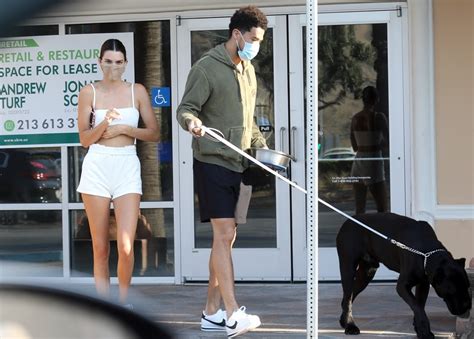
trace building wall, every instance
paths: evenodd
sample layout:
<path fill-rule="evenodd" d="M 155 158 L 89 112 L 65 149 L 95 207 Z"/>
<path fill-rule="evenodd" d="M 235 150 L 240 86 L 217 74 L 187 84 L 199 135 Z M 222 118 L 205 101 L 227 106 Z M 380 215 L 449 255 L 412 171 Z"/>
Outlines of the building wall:
<path fill-rule="evenodd" d="M 325 4 L 340 4 L 359 3 L 381 3 L 400 2 L 405 2 L 408 0 L 318 0 L 318 5 Z"/>
<path fill-rule="evenodd" d="M 62 5 L 56 7 L 41 15 L 46 17 L 53 16 L 58 16 L 65 17 L 77 15 L 93 15 L 131 13 L 146 13 L 155 12 L 159 13 L 181 11 L 190 11 L 235 9 L 252 3 L 260 7 L 289 6 L 305 6 L 306 0 L 296 0 L 292 1 L 286 0 L 260 0 L 252 2 L 248 2 L 231 0 L 204 0 L 200 1 L 192 0 L 179 0 L 181 1 L 169 0 L 158 1 L 154 0 L 137 0 L 133 1 L 117 0 L 103 0 L 99 1 L 89 0 L 71 0 L 67 1 L 63 1 Z"/>
<path fill-rule="evenodd" d="M 474 258 L 474 229 L 472 221 L 464 221 L 460 220 L 452 221 L 441 220 L 436 223 L 436 233 L 446 247 L 452 253 L 455 258 L 463 257 L 467 259 L 466 265 L 468 265 L 470 258 Z"/>
<path fill-rule="evenodd" d="M 474 0 L 434 0 L 434 37 L 435 59 L 435 96 L 437 151 L 437 183 L 438 189 L 437 200 L 438 204 L 474 204 L 474 97 Z"/>
<path fill-rule="evenodd" d="M 435 80 L 434 89 L 436 148 L 436 183 L 437 187 L 436 200 L 437 205 L 446 207 L 455 206 L 462 209 L 472 210 L 471 218 L 467 220 L 436 220 L 436 230 L 443 242 L 455 255 L 460 256 L 474 257 L 474 174 L 474 40 L 474 0 L 433 0 L 434 76 Z"/>

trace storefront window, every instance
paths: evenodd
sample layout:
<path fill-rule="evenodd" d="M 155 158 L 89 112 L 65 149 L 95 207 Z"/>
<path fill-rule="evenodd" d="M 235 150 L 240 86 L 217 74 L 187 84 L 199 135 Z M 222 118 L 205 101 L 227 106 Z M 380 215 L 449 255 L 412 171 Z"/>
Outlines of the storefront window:
<path fill-rule="evenodd" d="M 134 244 L 134 256 L 135 260 L 133 276 L 137 277 L 148 276 L 174 276 L 174 242 L 173 209 L 141 209 L 137 223 L 137 229 Z M 93 272 L 93 260 L 92 243 L 87 216 L 83 211 L 70 211 L 71 237 L 71 276 L 75 277 L 80 276 L 92 276 Z M 109 222 L 110 252 L 109 268 L 111 276 L 117 276 L 117 248 L 116 235 L 117 227 L 113 211 L 111 210 Z"/>
<path fill-rule="evenodd" d="M 155 21 L 151 22 L 139 22 L 95 24 L 66 25 L 67 34 L 134 32 L 135 82 L 143 84 L 151 92 L 152 88 L 163 87 L 171 87 L 170 35 L 170 26 L 169 21 Z M 142 166 L 143 196 L 141 201 L 165 201 L 173 199 L 172 141 L 172 123 L 174 118 L 171 111 L 171 106 L 167 107 L 158 107 L 154 108 L 160 131 L 160 139 L 159 143 L 137 141 L 137 150 Z M 81 147 L 69 148 L 69 165 L 74 171 L 70 181 L 70 202 L 81 202 L 80 195 L 76 193 L 84 151 Z"/>
<path fill-rule="evenodd" d="M 66 34 L 76 34 L 134 32 L 134 58 L 135 82 L 143 84 L 151 94 L 153 88 L 164 87 L 171 87 L 170 32 L 169 21 L 66 25 Z M 141 210 L 137 225 L 136 239 L 134 243 L 135 262 L 133 276 L 174 276 L 174 234 L 173 209 L 158 209 L 148 208 Z M 168 201 L 173 199 L 172 140 L 172 121 L 171 102 L 169 107 L 153 107 L 160 130 L 160 139 L 159 143 L 137 141 L 137 152 L 141 163 L 142 185 L 143 190 L 142 201 Z M 93 276 L 93 260 L 92 245 L 87 217 L 84 210 L 70 211 L 71 239 L 71 276 Z M 79 182 L 83 160 L 87 152 L 85 148 L 79 147 L 68 147 L 69 202 L 82 202 L 81 197 L 76 190 Z M 116 238 L 116 225 L 113 210 L 111 210 L 110 219 L 110 275 L 116 276 L 117 261 Z"/>
<path fill-rule="evenodd" d="M 61 153 L 59 147 L 47 148 L 8 148 L 0 149 L 0 249 L 1 275 L 9 277 L 63 277 L 63 252 L 61 210 L 50 210 L 47 204 L 62 202 L 61 167 Z M 21 26 L 11 28 L 8 32 L 9 37 L 51 35 L 57 35 L 59 31 L 58 25 L 44 25 L 42 26 Z M 22 204 L 31 204 L 38 203 L 38 207 L 27 210 L 10 210 L 2 204 Z"/>
<path fill-rule="evenodd" d="M 10 277 L 58 277 L 63 276 L 62 226 L 61 223 L 61 210 L 19 210 L 11 211 L 0 210 L 0 259 L 2 270 L 2 275 Z"/>
<path fill-rule="evenodd" d="M 24 149 L 4 149 L 0 150 L 0 203 L 57 203 L 62 201 L 61 192 L 61 168 L 60 164 L 61 158 L 60 148 L 26 148 Z"/>

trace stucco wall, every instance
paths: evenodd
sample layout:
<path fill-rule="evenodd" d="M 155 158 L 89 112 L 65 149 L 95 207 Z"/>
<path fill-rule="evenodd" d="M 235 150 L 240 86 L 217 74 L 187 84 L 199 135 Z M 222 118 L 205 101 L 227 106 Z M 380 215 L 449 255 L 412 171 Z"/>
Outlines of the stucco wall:
<path fill-rule="evenodd" d="M 320 5 L 323 4 L 335 4 L 354 3 L 378 3 L 397 2 L 406 2 L 406 0 L 318 0 L 318 4 Z"/>
<path fill-rule="evenodd" d="M 471 221 L 437 221 L 436 226 L 436 234 L 448 250 L 452 253 L 455 258 L 463 257 L 467 259 L 466 267 L 469 263 L 470 259 L 474 257 L 474 228 Z"/>
<path fill-rule="evenodd" d="M 433 0 L 435 87 L 435 100 L 437 148 L 437 204 L 474 204 L 474 107 L 473 103 L 474 87 L 474 0 Z"/>
<path fill-rule="evenodd" d="M 474 0 L 433 0 L 434 67 L 435 87 L 434 85 L 436 126 L 436 162 L 437 204 L 448 208 L 454 204 L 472 212 L 474 217 L 474 100 Z M 472 217 L 467 220 L 437 220 L 435 228 L 440 239 L 455 257 L 466 257 L 468 262 L 474 255 L 474 221 Z"/>

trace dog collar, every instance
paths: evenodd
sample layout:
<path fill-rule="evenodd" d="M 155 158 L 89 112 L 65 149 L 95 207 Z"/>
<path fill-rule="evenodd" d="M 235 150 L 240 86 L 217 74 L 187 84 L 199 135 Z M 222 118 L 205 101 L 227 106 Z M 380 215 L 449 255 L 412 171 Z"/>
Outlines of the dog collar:
<path fill-rule="evenodd" d="M 432 251 L 431 251 L 427 253 L 422 253 L 422 254 L 424 257 L 424 268 L 426 271 L 426 266 L 428 257 L 437 252 L 446 251 L 445 249 L 437 249 Z"/>
<path fill-rule="evenodd" d="M 426 272 L 426 266 L 428 257 L 435 253 L 443 251 L 447 251 L 446 250 L 441 248 L 425 253 L 422 252 L 412 248 L 408 246 L 393 239 L 390 239 L 390 242 L 395 245 L 403 249 L 422 256 L 424 257 L 424 269 Z"/>

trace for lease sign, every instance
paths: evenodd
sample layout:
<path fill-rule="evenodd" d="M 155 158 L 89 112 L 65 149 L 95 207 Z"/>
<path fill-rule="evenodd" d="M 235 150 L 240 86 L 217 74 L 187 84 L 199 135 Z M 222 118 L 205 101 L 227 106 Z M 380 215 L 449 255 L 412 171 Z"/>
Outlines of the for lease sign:
<path fill-rule="evenodd" d="M 126 47 L 128 63 L 124 76 L 127 81 L 134 82 L 133 33 L 115 33 L 111 34 L 90 34 L 50 36 L 24 37 L 0 40 L 0 147 L 16 147 L 38 145 L 61 145 L 78 143 L 77 122 L 77 112 L 78 94 L 81 88 L 87 84 L 101 79 L 102 75 L 98 62 L 100 47 L 105 40 L 112 38 L 121 40 Z"/>

